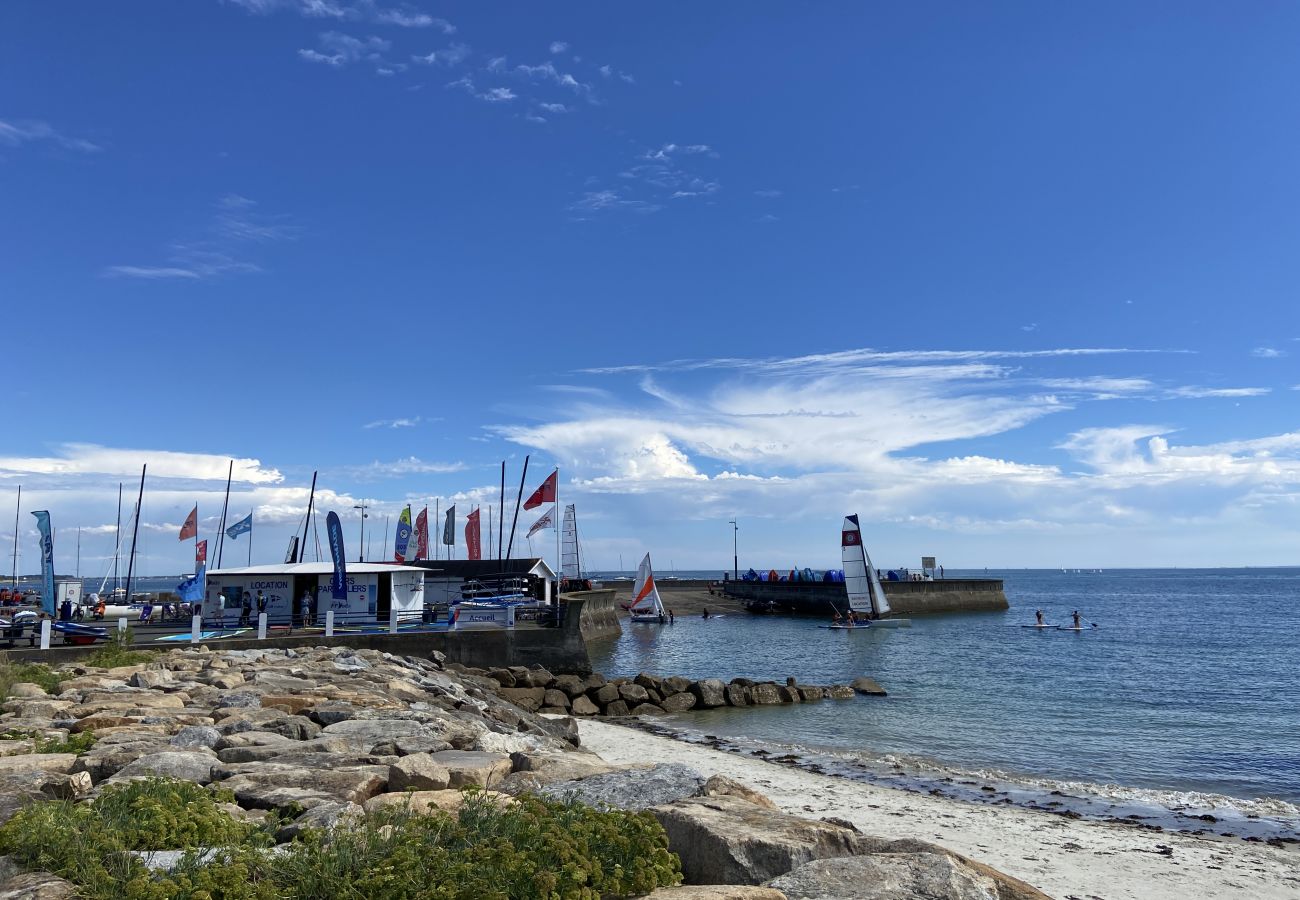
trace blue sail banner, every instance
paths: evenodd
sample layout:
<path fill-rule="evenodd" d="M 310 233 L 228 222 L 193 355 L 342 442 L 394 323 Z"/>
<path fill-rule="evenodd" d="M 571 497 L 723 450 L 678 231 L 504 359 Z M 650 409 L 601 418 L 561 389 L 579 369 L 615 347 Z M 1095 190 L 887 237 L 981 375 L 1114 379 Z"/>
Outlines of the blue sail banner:
<path fill-rule="evenodd" d="M 203 602 L 205 591 L 206 563 L 200 563 L 195 575 L 185 579 L 177 585 L 176 592 L 182 602 L 199 603 Z"/>
<path fill-rule="evenodd" d="M 347 600 L 346 560 L 341 522 L 336 512 L 330 511 L 327 516 L 327 535 L 334 567 L 330 585 L 332 599 L 339 600 Z"/>
<path fill-rule="evenodd" d="M 409 504 L 400 514 L 396 533 L 394 549 L 394 562 L 403 563 L 407 556 L 413 529 L 412 524 L 411 508 Z"/>
<path fill-rule="evenodd" d="M 226 536 L 232 539 L 236 539 L 239 535 L 251 532 L 252 528 L 252 512 L 243 519 L 233 524 L 226 529 Z"/>
<path fill-rule="evenodd" d="M 52 617 L 56 615 L 56 604 L 57 600 L 53 556 L 53 542 L 49 511 L 32 511 L 37 520 L 41 541 L 42 571 L 43 579 L 42 602 L 43 610 Z"/>

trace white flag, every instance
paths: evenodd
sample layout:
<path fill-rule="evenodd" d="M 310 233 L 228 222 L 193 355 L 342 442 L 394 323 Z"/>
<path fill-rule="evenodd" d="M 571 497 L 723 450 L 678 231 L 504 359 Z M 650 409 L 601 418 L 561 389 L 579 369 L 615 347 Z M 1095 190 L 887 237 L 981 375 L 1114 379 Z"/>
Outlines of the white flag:
<path fill-rule="evenodd" d="M 535 521 L 527 533 L 526 537 L 530 538 L 536 533 L 541 530 L 552 528 L 554 527 L 553 515 L 554 507 Z"/>

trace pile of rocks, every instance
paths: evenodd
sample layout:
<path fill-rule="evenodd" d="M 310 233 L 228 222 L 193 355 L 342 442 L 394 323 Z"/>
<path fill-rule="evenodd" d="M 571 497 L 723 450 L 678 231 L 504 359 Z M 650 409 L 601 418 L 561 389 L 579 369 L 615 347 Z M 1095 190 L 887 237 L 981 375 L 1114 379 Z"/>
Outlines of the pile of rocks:
<path fill-rule="evenodd" d="M 668 834 L 670 849 L 680 856 L 687 885 L 654 892 L 657 900 L 849 897 L 889 900 L 918 896 L 947 900 L 1041 900 L 1043 895 L 1009 877 L 930 844 L 869 838 L 843 823 L 804 820 L 781 812 L 763 795 L 722 775 L 706 779 L 687 767 L 667 765 L 617 768 L 580 749 L 575 718 L 546 718 L 525 707 L 575 709 L 594 690 L 606 710 L 668 709 L 680 694 L 714 705 L 787 691 L 804 701 L 837 695 L 821 688 L 651 678 L 597 682 L 531 669 L 494 671 L 491 678 L 433 659 L 405 658 L 375 651 L 323 647 L 297 650 L 210 651 L 206 648 L 175 650 L 145 665 L 106 669 L 74 667 L 54 697 L 35 685 L 16 685 L 0 716 L 0 731 L 50 739 L 90 732 L 98 739 L 86 753 L 36 753 L 32 738 L 0 743 L 0 821 L 37 799 L 93 800 L 102 786 L 145 776 L 173 777 L 229 790 L 237 800 L 226 811 L 248 821 L 262 820 L 273 810 L 297 815 L 280 823 L 277 838 L 286 842 L 304 830 L 342 827 L 386 806 L 409 803 L 415 811 L 458 809 L 464 786 L 478 786 L 503 803 L 526 791 L 620 808 L 649 809 Z M 43 873 L 15 874 L 0 857 L 0 897 L 73 897 L 75 887 Z M 179 854 L 156 853 L 147 864 L 165 869 Z M 549 697 L 555 691 L 568 699 L 567 707 Z"/>
<path fill-rule="evenodd" d="M 791 677 L 783 684 L 738 678 L 726 683 L 718 679 L 693 680 L 678 676 L 663 677 L 641 672 L 634 678 L 608 679 L 599 673 L 583 676 L 568 674 L 554 675 L 544 668 L 515 666 L 489 669 L 455 668 L 464 673 L 487 678 L 499 685 L 498 695 L 524 709 L 545 714 L 584 716 L 653 716 L 726 706 L 740 707 L 789 704 L 851 699 L 857 694 L 884 696 L 886 691 L 871 678 L 859 678 L 850 685 L 821 686 L 801 684 Z"/>

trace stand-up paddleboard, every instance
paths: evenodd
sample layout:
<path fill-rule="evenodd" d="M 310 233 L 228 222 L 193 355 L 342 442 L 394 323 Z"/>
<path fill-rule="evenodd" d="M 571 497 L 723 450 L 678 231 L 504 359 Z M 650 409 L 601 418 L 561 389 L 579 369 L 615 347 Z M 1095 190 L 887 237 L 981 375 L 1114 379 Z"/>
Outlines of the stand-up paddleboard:
<path fill-rule="evenodd" d="M 700 617 L 702 620 L 709 621 L 716 619 L 720 619 L 725 617 L 725 614 L 710 614 L 707 618 L 702 616 Z"/>
<path fill-rule="evenodd" d="M 1091 631 L 1099 626 L 1094 625 L 1090 627 L 1081 626 L 1077 627 L 1073 626 L 1063 626 L 1059 629 L 1063 631 L 1080 632 Z"/>
<path fill-rule="evenodd" d="M 867 630 L 872 626 L 868 624 L 848 625 L 836 624 L 830 625 L 823 625 L 819 627 L 831 630 L 843 630 L 848 631 Z"/>
<path fill-rule="evenodd" d="M 1058 624 L 1048 624 L 1023 624 L 1018 627 L 1029 629 L 1050 630 L 1057 630 L 1062 627 Z"/>

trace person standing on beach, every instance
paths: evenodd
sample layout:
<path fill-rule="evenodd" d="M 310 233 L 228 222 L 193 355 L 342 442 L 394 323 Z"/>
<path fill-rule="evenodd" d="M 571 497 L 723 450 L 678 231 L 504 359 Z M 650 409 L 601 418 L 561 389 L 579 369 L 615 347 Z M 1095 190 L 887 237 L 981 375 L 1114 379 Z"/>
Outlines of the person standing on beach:
<path fill-rule="evenodd" d="M 309 590 L 305 589 L 300 600 L 301 620 L 302 627 L 309 627 L 312 623 L 312 596 Z"/>

